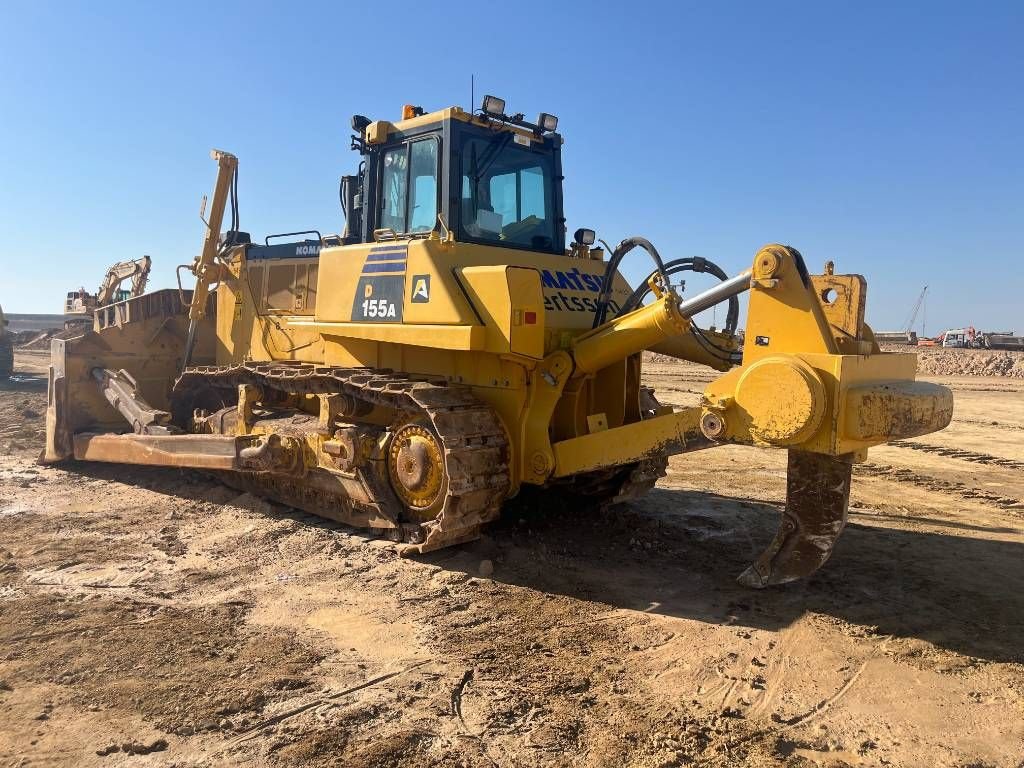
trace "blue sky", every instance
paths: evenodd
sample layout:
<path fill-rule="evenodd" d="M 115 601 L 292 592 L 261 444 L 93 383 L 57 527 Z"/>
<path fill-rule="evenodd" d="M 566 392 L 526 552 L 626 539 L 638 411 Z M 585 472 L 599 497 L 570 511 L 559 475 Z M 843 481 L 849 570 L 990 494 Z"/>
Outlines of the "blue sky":
<path fill-rule="evenodd" d="M 0 266 L 0 304 L 9 312 L 59 312 L 63 293 L 81 284 L 94 289 L 108 263 L 149 253 L 155 261 L 152 287 L 172 286 L 174 265 L 190 261 L 200 244 L 199 200 L 213 185 L 212 146 L 240 156 L 240 202 L 243 227 L 255 235 L 304 229 L 338 232 L 337 178 L 358 162 L 348 148 L 350 114 L 395 119 L 407 101 L 430 109 L 469 102 L 469 74 L 475 73 L 478 92 L 503 96 L 514 111 L 556 113 L 564 139 L 568 229 L 588 225 L 613 244 L 626 235 L 646 235 L 666 257 L 703 254 L 732 272 L 745 268 L 760 245 L 776 240 L 796 246 L 816 272 L 826 259 L 869 278 L 868 319 L 878 330 L 899 327 L 926 282 L 929 333 L 960 325 L 1024 331 L 1024 3 L 923 2 L 446 4 L 287 3 L 7 3 L 0 4 Z"/>

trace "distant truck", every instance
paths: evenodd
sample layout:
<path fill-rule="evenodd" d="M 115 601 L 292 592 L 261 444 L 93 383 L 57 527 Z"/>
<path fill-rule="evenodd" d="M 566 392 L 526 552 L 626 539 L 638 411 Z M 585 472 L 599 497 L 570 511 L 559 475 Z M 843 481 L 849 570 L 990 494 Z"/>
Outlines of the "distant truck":
<path fill-rule="evenodd" d="M 1007 332 L 995 332 L 983 334 L 985 348 L 989 349 L 1006 350 L 1024 350 L 1024 336 L 1015 335 L 1013 331 Z"/>
<path fill-rule="evenodd" d="M 934 340 L 936 345 L 949 348 L 966 348 L 1004 350 L 1024 350 L 1024 336 L 1016 336 L 1013 331 L 1001 332 L 979 332 L 973 327 L 953 329 L 945 331 Z"/>
<path fill-rule="evenodd" d="M 97 307 L 97 299 L 96 294 L 91 294 L 83 287 L 75 291 L 68 292 L 64 303 L 64 329 L 80 328 L 84 329 L 92 326 L 94 313 Z"/>
<path fill-rule="evenodd" d="M 984 338 L 972 327 L 951 329 L 940 334 L 939 343 L 942 347 L 957 348 L 984 348 Z"/>

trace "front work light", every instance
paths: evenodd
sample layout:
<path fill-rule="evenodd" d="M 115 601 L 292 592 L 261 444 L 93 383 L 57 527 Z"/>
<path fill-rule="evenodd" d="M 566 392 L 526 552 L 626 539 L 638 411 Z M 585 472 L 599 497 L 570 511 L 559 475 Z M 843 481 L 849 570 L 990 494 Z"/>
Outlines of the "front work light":
<path fill-rule="evenodd" d="M 537 121 L 537 125 L 543 132 L 552 132 L 556 131 L 558 123 L 558 119 L 556 116 L 543 112 L 539 114 Z"/>
<path fill-rule="evenodd" d="M 497 117 L 503 116 L 505 112 L 505 100 L 500 98 L 489 95 L 485 95 L 482 104 L 482 111 L 489 115 Z"/>
<path fill-rule="evenodd" d="M 577 244 L 589 246 L 594 244 L 596 238 L 596 234 L 594 230 L 583 228 L 575 230 L 574 236 L 574 240 Z"/>
<path fill-rule="evenodd" d="M 371 122 L 367 117 L 360 115 L 353 115 L 351 119 L 351 127 L 353 131 L 362 134 L 370 123 Z"/>

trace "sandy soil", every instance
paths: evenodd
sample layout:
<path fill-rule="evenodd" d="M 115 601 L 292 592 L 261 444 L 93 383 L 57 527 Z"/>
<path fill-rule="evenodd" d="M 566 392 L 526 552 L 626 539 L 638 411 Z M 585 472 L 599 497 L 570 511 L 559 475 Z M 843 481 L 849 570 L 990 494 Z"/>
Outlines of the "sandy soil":
<path fill-rule="evenodd" d="M 850 525 L 823 571 L 807 582 L 761 593 L 742 589 L 733 579 L 771 537 L 783 494 L 785 453 L 728 447 L 672 459 L 669 476 L 643 500 L 601 515 L 519 507 L 476 543 L 413 560 L 400 560 L 386 542 L 229 490 L 197 473 L 100 465 L 36 467 L 45 403 L 44 355 L 21 355 L 19 380 L 0 388 L 0 766 L 11 766 L 770 766 L 1020 766 L 1024 749 L 1024 381 L 1004 378 L 941 379 L 957 391 L 955 423 L 943 433 L 872 451 L 868 464 L 857 467 Z M 667 403 L 692 403 L 708 377 L 696 367 L 656 363 L 647 377 Z"/>

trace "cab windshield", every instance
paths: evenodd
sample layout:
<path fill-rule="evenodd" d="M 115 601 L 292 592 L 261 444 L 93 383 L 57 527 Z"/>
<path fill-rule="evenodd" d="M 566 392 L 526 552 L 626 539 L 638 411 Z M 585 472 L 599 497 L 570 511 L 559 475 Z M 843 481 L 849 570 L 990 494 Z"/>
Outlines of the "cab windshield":
<path fill-rule="evenodd" d="M 553 210 L 553 162 L 550 154 L 515 144 L 513 132 L 503 132 L 491 138 L 471 138 L 464 143 L 462 151 L 462 170 L 461 219 L 464 237 L 471 240 L 549 251 L 555 244 L 555 218 Z"/>

